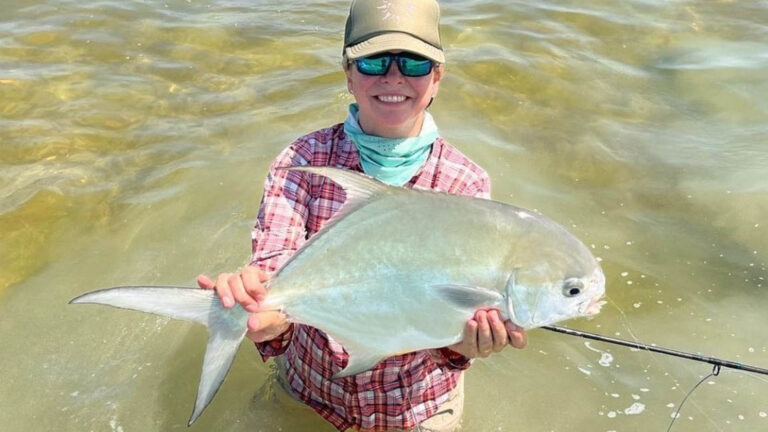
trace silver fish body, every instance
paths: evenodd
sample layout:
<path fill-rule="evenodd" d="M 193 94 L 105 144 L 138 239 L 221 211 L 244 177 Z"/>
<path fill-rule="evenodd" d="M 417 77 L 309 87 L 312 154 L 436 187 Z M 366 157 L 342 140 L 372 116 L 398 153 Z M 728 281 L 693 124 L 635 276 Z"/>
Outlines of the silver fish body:
<path fill-rule="evenodd" d="M 288 176 L 322 175 L 344 187 L 347 198 L 345 205 L 329 224 L 299 249 L 269 282 L 269 295 L 263 307 L 283 310 L 292 321 L 318 327 L 344 346 L 350 356 L 347 367 L 336 376 L 349 376 L 369 369 L 384 358 L 401 353 L 450 345 L 460 340 L 465 323 L 478 308 L 498 308 L 503 316 L 528 329 L 575 317 L 597 314 L 604 291 L 604 278 L 599 265 L 587 248 L 561 226 L 534 212 L 498 202 L 425 191 L 391 187 L 354 172 L 325 167 L 291 167 Z M 75 299 L 74 303 L 98 303 L 170 316 L 206 324 L 211 332 L 195 409 L 190 424 L 198 417 L 220 386 L 245 332 L 247 315 L 241 308 L 223 309 L 212 293 L 181 288 L 123 287 L 91 292 Z M 208 355 L 214 345 L 217 351 Z"/>
<path fill-rule="evenodd" d="M 309 241 L 278 273 L 271 283 L 268 305 L 281 308 L 296 321 L 321 328 L 344 346 L 350 355 L 349 365 L 339 376 L 359 373 L 391 355 L 422 349 L 447 346 L 460 340 L 465 323 L 478 307 L 495 307 L 521 327 L 531 328 L 582 315 L 604 291 L 604 282 L 599 265 L 587 248 L 564 228 L 541 215 L 513 206 L 489 200 L 458 197 L 441 193 L 388 187 L 372 182 L 360 197 L 349 203 L 354 209 L 331 223 L 327 231 Z M 563 283 L 583 280 L 581 294 L 571 297 L 563 296 Z M 342 184 L 339 174 L 345 177 L 359 176 L 351 172 L 325 173 Z"/>

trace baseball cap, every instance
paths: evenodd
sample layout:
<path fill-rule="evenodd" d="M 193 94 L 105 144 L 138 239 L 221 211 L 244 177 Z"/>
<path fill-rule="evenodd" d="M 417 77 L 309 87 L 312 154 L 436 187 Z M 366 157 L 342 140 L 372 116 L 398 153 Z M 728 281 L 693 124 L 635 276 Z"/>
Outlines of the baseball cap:
<path fill-rule="evenodd" d="M 446 63 L 440 40 L 439 27 L 440 10 L 436 0 L 353 0 L 346 23 L 344 43 L 344 55 L 350 60 L 386 51 L 399 50 L 415 53 L 439 63 Z"/>

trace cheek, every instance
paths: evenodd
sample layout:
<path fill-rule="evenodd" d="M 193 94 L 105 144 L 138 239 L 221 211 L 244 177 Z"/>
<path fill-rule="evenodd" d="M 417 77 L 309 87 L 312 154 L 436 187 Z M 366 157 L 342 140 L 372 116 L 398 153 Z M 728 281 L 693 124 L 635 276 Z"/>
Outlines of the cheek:
<path fill-rule="evenodd" d="M 429 79 L 426 79 L 422 82 L 418 82 L 413 84 L 414 90 L 419 94 L 421 99 L 424 100 L 429 101 L 435 94 L 437 90 L 438 86 Z"/>
<path fill-rule="evenodd" d="M 362 93 L 368 90 L 375 82 L 377 77 L 374 77 L 357 74 L 354 74 L 348 81 L 348 87 L 356 93 Z"/>

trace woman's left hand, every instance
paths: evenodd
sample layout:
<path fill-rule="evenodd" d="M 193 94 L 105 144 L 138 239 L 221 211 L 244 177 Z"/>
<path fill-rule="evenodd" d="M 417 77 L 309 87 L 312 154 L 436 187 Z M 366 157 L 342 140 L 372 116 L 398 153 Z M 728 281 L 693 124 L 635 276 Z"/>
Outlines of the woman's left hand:
<path fill-rule="evenodd" d="M 469 358 L 486 357 L 495 352 L 500 352 L 508 344 L 516 348 L 524 348 L 527 344 L 527 339 L 524 329 L 517 326 L 510 321 L 502 321 L 497 309 L 489 310 L 478 310 L 465 326 L 462 341 L 448 347 L 450 349 Z"/>

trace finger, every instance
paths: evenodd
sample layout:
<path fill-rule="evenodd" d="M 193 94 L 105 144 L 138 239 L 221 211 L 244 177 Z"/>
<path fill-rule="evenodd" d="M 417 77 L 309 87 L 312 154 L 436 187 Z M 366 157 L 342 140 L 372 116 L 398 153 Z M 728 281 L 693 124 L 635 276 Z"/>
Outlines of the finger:
<path fill-rule="evenodd" d="M 227 309 L 233 307 L 235 303 L 232 293 L 227 280 L 230 274 L 226 273 L 221 273 L 217 278 L 215 287 L 216 291 L 219 296 L 222 305 Z"/>
<path fill-rule="evenodd" d="M 503 322 L 500 318 L 497 310 L 492 310 L 488 312 L 488 319 L 492 334 L 493 342 L 492 350 L 495 352 L 500 352 L 506 345 L 508 341 L 507 331 Z"/>
<path fill-rule="evenodd" d="M 258 302 L 262 302 L 266 296 L 267 292 L 261 281 L 260 273 L 264 273 L 259 269 L 251 266 L 247 266 L 242 269 L 241 277 L 245 291 L 250 297 Z"/>
<path fill-rule="evenodd" d="M 478 324 L 476 320 L 470 318 L 465 325 L 463 338 L 461 344 L 463 348 L 463 353 L 466 357 L 470 358 L 474 358 L 478 357 L 478 352 L 477 348 L 478 344 Z"/>
<path fill-rule="evenodd" d="M 234 299 L 245 309 L 251 312 L 255 312 L 258 305 L 255 300 L 250 297 L 244 288 L 240 273 L 230 275 L 227 281 L 232 292 Z"/>
<path fill-rule="evenodd" d="M 248 330 L 248 331 L 252 332 L 256 332 L 260 331 L 263 327 L 262 325 L 262 321 L 259 317 L 260 314 L 256 313 L 252 313 L 249 317 L 247 324 Z"/>
<path fill-rule="evenodd" d="M 487 357 L 493 351 L 493 339 L 486 311 L 482 310 L 476 313 L 475 318 L 478 324 L 478 328 L 477 345 L 480 358 L 481 357 Z"/>
<path fill-rule="evenodd" d="M 258 267 L 254 267 L 257 271 L 257 272 L 260 282 L 264 283 L 270 279 L 272 275 L 272 273 L 268 273 L 260 268 Z"/>
<path fill-rule="evenodd" d="M 516 325 L 510 321 L 506 321 L 505 325 L 509 339 L 509 343 L 514 347 L 520 349 L 527 347 L 527 336 L 524 329 Z"/>
<path fill-rule="evenodd" d="M 201 274 L 202 275 L 198 275 L 197 280 L 198 286 L 203 289 L 211 289 L 215 288 L 215 282 L 212 281 L 207 275 Z"/>

